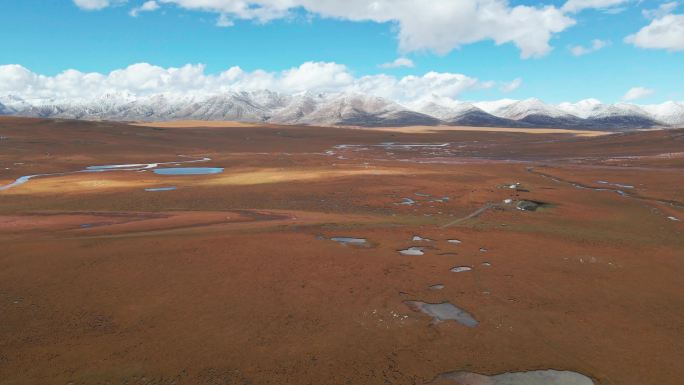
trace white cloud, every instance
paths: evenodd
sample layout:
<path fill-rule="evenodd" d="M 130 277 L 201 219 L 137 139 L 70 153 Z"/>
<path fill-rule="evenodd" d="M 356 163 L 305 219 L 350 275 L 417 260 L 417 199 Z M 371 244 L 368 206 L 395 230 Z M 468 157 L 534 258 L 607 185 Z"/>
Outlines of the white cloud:
<path fill-rule="evenodd" d="M 579 12 L 586 9 L 592 9 L 611 10 L 616 8 L 614 7 L 621 5 L 625 3 L 630 0 L 568 0 L 561 9 L 566 12 L 575 13 Z"/>
<path fill-rule="evenodd" d="M 403 67 L 412 68 L 415 66 L 412 60 L 404 57 L 400 57 L 391 62 L 384 63 L 378 66 L 381 68 L 398 68 Z"/>
<path fill-rule="evenodd" d="M 312 90 L 335 91 L 353 84 L 355 80 L 349 71 L 346 66 L 331 62 L 306 62 L 298 67 L 283 71 L 279 79 L 277 87 L 281 90 L 288 92 L 299 92 Z"/>
<path fill-rule="evenodd" d="M 673 3 L 665 3 L 657 10 L 644 12 L 646 17 L 656 17 L 648 25 L 642 28 L 636 33 L 625 37 L 624 41 L 640 48 L 653 49 L 664 49 L 670 51 L 680 51 L 684 50 L 684 14 L 668 14 L 676 5 L 670 5 Z"/>
<path fill-rule="evenodd" d="M 74 4 L 78 7 L 85 10 L 98 10 L 106 8 L 110 6 L 125 2 L 127 0 L 73 0 Z"/>
<path fill-rule="evenodd" d="M 492 87 L 495 83 L 490 81 L 482 81 L 462 74 L 429 72 L 421 76 L 398 77 L 382 74 L 355 77 L 345 65 L 329 62 L 306 62 L 299 66 L 282 71 L 271 72 L 259 70 L 249 72 L 235 66 L 217 74 L 206 74 L 204 64 L 190 64 L 177 68 L 164 68 L 145 63 L 138 63 L 106 74 L 96 73 L 85 73 L 75 70 L 68 70 L 54 76 L 48 76 L 37 74 L 19 65 L 0 65 L 0 96 L 11 94 L 27 99 L 93 99 L 108 93 L 118 93 L 142 96 L 164 93 L 183 95 L 205 95 L 237 91 L 249 91 L 267 89 L 284 93 L 313 92 L 360 92 L 387 98 L 396 101 L 412 101 L 430 96 L 455 98 L 466 91 Z"/>
<path fill-rule="evenodd" d="M 648 96 L 654 93 L 654 90 L 652 89 L 647 88 L 643 87 L 634 87 L 632 88 L 626 92 L 622 99 L 626 101 L 631 101 L 643 98 L 644 97 Z"/>
<path fill-rule="evenodd" d="M 185 9 L 201 11 L 218 13 L 231 18 L 247 20 L 255 20 L 261 22 L 266 22 L 287 17 L 291 8 L 298 6 L 297 1 L 285 0 L 259 0 L 255 1 L 247 0 L 158 0 L 162 3 L 173 4 Z"/>
<path fill-rule="evenodd" d="M 136 17 L 142 12 L 149 12 L 157 10 L 160 7 L 158 3 L 154 0 L 150 0 L 145 2 L 141 5 L 141 6 L 133 8 L 129 13 L 131 16 Z"/>
<path fill-rule="evenodd" d="M 347 91 L 372 94 L 397 101 L 414 101 L 425 97 L 429 95 L 433 96 L 454 98 L 466 91 L 471 90 L 491 87 L 492 82 L 482 82 L 477 79 L 462 74 L 429 72 L 421 76 L 411 75 L 399 78 L 387 75 L 375 75 L 362 77 L 347 89 Z"/>
<path fill-rule="evenodd" d="M 233 21 L 225 14 L 220 14 L 216 22 L 216 26 L 221 27 L 230 27 L 234 25 Z"/>
<path fill-rule="evenodd" d="M 581 45 L 571 46 L 570 49 L 571 53 L 575 56 L 582 56 L 591 53 L 595 52 L 611 44 L 607 41 L 598 39 L 593 39 L 591 45 L 586 47 Z"/>
<path fill-rule="evenodd" d="M 522 58 L 542 57 L 551 51 L 550 40 L 554 34 L 561 32 L 575 24 L 575 20 L 566 15 L 562 10 L 550 5 L 529 6 L 525 5 L 511 6 L 507 0 L 431 0 L 427 6 L 425 2 L 413 0 L 377 0 L 370 2 L 365 0 L 156 0 L 163 4 L 173 4 L 184 9 L 217 13 L 219 17 L 217 26 L 231 26 L 234 20 L 253 20 L 262 23 L 291 16 L 291 12 L 296 9 L 303 9 L 311 16 L 352 21 L 369 21 L 396 24 L 400 51 L 405 52 L 428 50 L 441 54 L 445 54 L 463 45 L 489 40 L 498 45 L 512 43 L 520 49 Z M 101 2 L 105 5 L 112 0 L 74 0 L 82 2 Z"/>
<path fill-rule="evenodd" d="M 643 27 L 636 33 L 625 37 L 624 41 L 637 47 L 649 49 L 665 49 L 669 51 L 679 51 L 684 50 L 684 14 L 671 14 L 680 4 L 676 1 L 671 2 L 664 3 L 655 9 L 647 9 L 642 11 L 643 16 L 651 20 L 650 24 Z"/>
<path fill-rule="evenodd" d="M 661 4 L 658 8 L 654 9 L 648 9 L 641 11 L 645 18 L 652 19 L 656 19 L 661 18 L 669 14 L 676 9 L 679 3 L 675 1 Z"/>
<path fill-rule="evenodd" d="M 110 5 L 109 0 L 73 0 L 73 1 L 77 7 L 88 10 L 96 10 L 105 8 L 109 6 Z"/>
<path fill-rule="evenodd" d="M 501 92 L 507 93 L 511 92 L 517 89 L 521 86 L 523 82 L 521 78 L 517 78 L 508 83 L 503 84 L 500 88 Z"/>

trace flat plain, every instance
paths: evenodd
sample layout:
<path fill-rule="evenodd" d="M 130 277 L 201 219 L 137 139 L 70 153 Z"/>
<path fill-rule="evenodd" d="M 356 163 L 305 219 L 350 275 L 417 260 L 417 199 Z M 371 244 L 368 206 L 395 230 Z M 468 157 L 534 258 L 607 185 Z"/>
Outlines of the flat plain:
<path fill-rule="evenodd" d="M 487 375 L 552 369 L 578 373 L 601 385 L 680 385 L 684 374 L 684 129 L 602 134 L 552 130 L 412 128 L 370 129 L 213 123 L 133 124 L 1 117 L 0 122 L 0 262 L 0 384 L 425 384 L 429 383 L 498 384 L 502 382 L 459 382 L 442 374 L 458 371 Z M 471 320 L 433 318 L 420 304 L 452 304 Z M 213 168 L 214 174 L 157 174 L 158 169 Z"/>

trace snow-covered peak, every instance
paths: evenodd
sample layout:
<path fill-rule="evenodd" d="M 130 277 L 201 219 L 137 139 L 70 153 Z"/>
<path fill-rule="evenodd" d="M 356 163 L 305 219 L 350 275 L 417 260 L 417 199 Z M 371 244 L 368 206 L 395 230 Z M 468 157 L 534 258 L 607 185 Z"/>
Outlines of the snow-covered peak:
<path fill-rule="evenodd" d="M 470 112 L 481 112 L 483 111 L 470 102 L 457 101 L 449 98 L 444 98 L 434 97 L 429 99 L 425 99 L 410 105 L 416 111 L 446 121 L 452 121 L 457 119 Z"/>
<path fill-rule="evenodd" d="M 549 105 L 536 98 L 530 98 L 525 100 L 515 101 L 509 104 L 503 104 L 500 108 L 492 110 L 490 113 L 496 116 L 509 119 L 519 120 L 531 115 L 541 115 L 555 118 L 571 116 L 568 113 L 552 105 Z"/>
<path fill-rule="evenodd" d="M 643 110 L 655 119 L 666 124 L 684 128 L 684 102 L 677 102 L 669 101 L 664 103 L 656 105 L 650 105 L 640 106 Z"/>
<path fill-rule="evenodd" d="M 573 103 L 562 103 L 558 105 L 558 108 L 572 115 L 585 119 L 597 119 L 613 117 L 625 116 L 649 118 L 654 118 L 641 107 L 637 105 L 626 103 L 604 104 L 595 99 L 588 99 Z"/>
<path fill-rule="evenodd" d="M 139 96 L 125 92 L 108 92 L 88 100 L 63 98 L 23 99 L 15 95 L 0 95 L 0 114 L 87 119 L 133 120 L 164 120 L 187 119 L 223 120 L 326 125 L 342 124 L 359 125 L 406 124 L 464 124 L 544 126 L 600 127 L 619 128 L 638 128 L 662 125 L 671 126 L 684 126 L 684 102 L 671 102 L 643 106 L 626 103 L 605 104 L 595 99 L 587 99 L 572 103 L 548 104 L 536 98 L 521 100 L 505 99 L 493 101 L 473 102 L 459 101 L 446 97 L 434 95 L 402 105 L 392 100 L 366 93 L 327 93 L 310 91 L 288 94 L 266 90 L 250 91 L 229 91 L 212 94 L 170 92 Z"/>
<path fill-rule="evenodd" d="M 600 109 L 603 104 L 597 99 L 585 99 L 575 103 L 560 103 L 557 107 L 561 110 L 569 114 L 582 118 L 588 118 L 594 114 Z"/>
<path fill-rule="evenodd" d="M 488 113 L 493 114 L 493 112 L 503 109 L 512 104 L 517 102 L 517 100 L 511 99 L 498 99 L 500 100 L 486 101 L 481 101 L 473 103 L 473 105 L 482 110 Z"/>

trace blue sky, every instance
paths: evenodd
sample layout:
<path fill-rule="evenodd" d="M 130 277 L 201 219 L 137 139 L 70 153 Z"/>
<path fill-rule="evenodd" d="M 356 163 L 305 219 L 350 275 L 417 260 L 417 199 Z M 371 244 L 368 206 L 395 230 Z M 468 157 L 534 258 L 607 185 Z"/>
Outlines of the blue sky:
<path fill-rule="evenodd" d="M 516 42 L 494 43 L 486 34 L 502 35 L 500 31 L 483 31 L 484 38 L 464 38 L 467 42 L 446 43 L 436 48 L 423 34 L 450 35 L 448 21 L 441 30 L 430 31 L 429 17 L 424 24 L 427 32 L 415 26 L 409 39 L 423 39 L 407 49 L 399 36 L 408 29 L 400 20 L 360 20 L 354 9 L 312 10 L 305 6 L 286 10 L 286 14 L 266 17 L 246 14 L 244 9 L 233 13 L 224 11 L 230 0 L 213 0 L 218 6 L 197 8 L 191 0 L 162 0 L 154 5 L 155 10 L 131 16 L 131 10 L 145 2 L 134 0 L 79 0 L 80 6 L 69 0 L 4 0 L 0 20 L 0 35 L 4 36 L 0 64 L 18 64 L 37 74 L 53 76 L 67 69 L 104 73 L 142 62 L 166 68 L 203 63 L 207 74 L 217 74 L 233 66 L 248 70 L 283 71 L 306 62 L 334 62 L 345 66 L 354 77 L 385 74 L 399 78 L 410 75 L 421 76 L 430 71 L 462 74 L 488 85 L 469 88 L 449 96 L 464 100 L 485 100 L 537 97 L 552 103 L 593 98 L 606 102 L 617 102 L 633 87 L 644 87 L 643 96 L 633 101 L 640 103 L 656 103 L 668 100 L 684 100 L 684 48 L 679 45 L 684 39 L 676 18 L 667 48 L 651 47 L 648 38 L 662 40 L 661 36 L 645 34 L 641 44 L 626 43 L 624 38 L 661 19 L 684 14 L 684 5 L 673 4 L 662 8 L 663 1 L 578 0 L 601 5 L 612 1 L 612 6 L 589 7 L 564 14 L 575 23 L 549 35 L 548 43 L 553 49 L 530 58 L 521 58 L 521 49 Z M 564 1 L 545 2 L 484 0 L 502 3 L 509 9 L 521 5 L 562 9 Z M 602 40 L 601 49 L 578 56 L 574 55 L 571 48 L 578 45 L 590 47 L 595 39 Z M 381 68 L 382 63 L 391 62 L 401 56 L 413 62 L 413 67 Z M 520 78 L 520 86 L 509 92 L 501 91 L 506 83 Z M 233 24 L 227 27 L 216 26 L 221 15 Z M 660 14 L 647 12 L 662 7 Z M 430 7 L 431 1 L 423 1 L 423 7 Z M 483 22 L 471 28 L 480 28 Z"/>

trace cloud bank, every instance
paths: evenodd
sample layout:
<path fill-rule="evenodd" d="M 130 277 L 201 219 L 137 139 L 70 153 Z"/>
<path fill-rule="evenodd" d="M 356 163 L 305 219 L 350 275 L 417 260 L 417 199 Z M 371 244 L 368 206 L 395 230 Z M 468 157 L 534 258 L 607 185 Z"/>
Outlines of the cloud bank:
<path fill-rule="evenodd" d="M 97 10 L 105 8 L 111 5 L 109 0 L 73 0 L 75 5 L 82 9 L 89 10 Z"/>
<path fill-rule="evenodd" d="M 140 5 L 132 7 L 129 14 L 135 18 L 142 12 L 156 11 L 163 6 L 174 6 L 181 9 L 213 13 L 217 14 L 216 27 L 232 27 L 236 20 L 246 20 L 261 23 L 290 18 L 302 11 L 308 16 L 362 22 L 389 23 L 395 27 L 401 53 L 417 51 L 429 51 L 439 54 L 446 54 L 464 45 L 485 41 L 493 41 L 497 45 L 512 43 L 517 46 L 523 59 L 546 56 L 552 49 L 550 41 L 557 34 L 576 24 L 575 15 L 589 9 L 597 9 L 607 13 L 616 13 L 624 10 L 631 0 L 568 0 L 560 7 L 545 4 L 531 5 L 511 5 L 509 0 L 431 0 L 427 2 L 412 0 L 344 0 L 140 0 Z M 660 4 L 657 9 L 646 9 L 641 12 L 652 21 L 635 33 L 624 38 L 625 42 L 640 48 L 676 51 L 684 50 L 684 14 L 671 13 L 679 6 L 678 0 Z M 72 0 L 75 5 L 84 10 L 93 11 L 127 3 L 129 0 Z M 571 48 L 574 55 L 580 56 L 603 48 L 593 45 L 589 47 L 577 46 Z"/>
<path fill-rule="evenodd" d="M 662 49 L 670 51 L 680 51 L 684 50 L 684 14 L 677 14 L 671 13 L 679 6 L 679 2 L 675 1 L 661 4 L 658 8 L 654 9 L 643 10 L 642 13 L 647 19 L 653 20 L 634 34 L 627 36 L 624 41 L 637 47 L 648 49 Z"/>
<path fill-rule="evenodd" d="M 250 20 L 262 23 L 290 17 L 299 9 L 314 16 L 352 21 L 364 21 L 395 24 L 397 30 L 400 52 L 423 51 L 425 50 L 445 54 L 463 45 L 489 40 L 498 45 L 512 43 L 520 49 L 522 58 L 542 57 L 551 51 L 550 40 L 552 36 L 575 24 L 575 20 L 569 17 L 560 9 L 550 5 L 529 6 L 525 5 L 511 6 L 507 0 L 431 0 L 427 2 L 411 0 L 378 0 L 370 2 L 365 0 L 157 0 L 155 4 L 171 5 L 184 9 L 215 13 L 219 15 L 217 26 L 232 26 L 234 20 Z M 91 10 L 103 8 L 111 4 L 113 0 L 73 0 L 79 7 Z"/>
<path fill-rule="evenodd" d="M 122 4 L 127 2 L 127 0 L 73 0 L 74 4 L 78 7 L 85 10 L 100 10 L 111 6 L 118 5 Z"/>
<path fill-rule="evenodd" d="M 135 96 L 144 96 L 162 93 L 184 95 L 204 95 L 239 91 L 270 90 L 289 94 L 303 92 L 354 92 L 374 95 L 401 102 L 409 102 L 432 97 L 456 98 L 464 92 L 497 86 L 498 82 L 481 80 L 458 73 L 428 72 L 421 76 L 414 75 L 399 77 L 383 74 L 356 77 L 345 65 L 332 62 L 308 62 L 283 71 L 247 71 L 235 66 L 217 74 L 207 74 L 203 64 L 190 64 L 176 68 L 165 68 L 145 63 L 139 63 L 105 74 L 94 72 L 86 73 L 71 69 L 53 76 L 37 74 L 18 64 L 0 65 L 0 95 L 15 95 L 24 99 L 68 99 L 79 100 L 96 98 L 111 93 Z M 520 84 L 516 78 L 511 84 Z M 504 83 L 504 87 L 511 88 L 508 83 Z"/>
<path fill-rule="evenodd" d="M 586 9 L 611 9 L 620 5 L 626 4 L 629 0 L 569 0 L 563 5 L 562 10 L 571 13 L 576 13 Z"/>
<path fill-rule="evenodd" d="M 654 19 L 650 24 L 640 29 L 637 33 L 630 35 L 625 38 L 625 42 L 629 43 L 641 48 L 654 49 L 664 49 L 670 51 L 680 51 L 684 50 L 684 14 L 670 14 Z"/>

